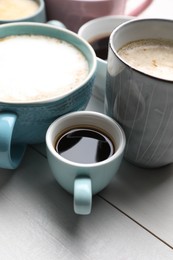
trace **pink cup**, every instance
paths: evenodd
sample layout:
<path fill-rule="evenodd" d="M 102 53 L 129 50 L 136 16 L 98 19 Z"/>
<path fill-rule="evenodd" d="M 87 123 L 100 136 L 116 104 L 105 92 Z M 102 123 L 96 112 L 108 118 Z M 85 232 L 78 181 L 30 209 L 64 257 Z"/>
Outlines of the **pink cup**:
<path fill-rule="evenodd" d="M 58 20 L 65 24 L 66 27 L 71 30 L 77 32 L 81 25 L 92 19 L 103 16 L 112 15 L 117 15 L 124 14 L 127 0 L 62 0 L 45 0 L 47 16 L 48 20 Z M 136 8 L 127 15 L 131 15 L 135 16 L 142 12 L 142 11 L 148 7 L 153 0 L 143 0 L 143 2 L 139 4 Z"/>

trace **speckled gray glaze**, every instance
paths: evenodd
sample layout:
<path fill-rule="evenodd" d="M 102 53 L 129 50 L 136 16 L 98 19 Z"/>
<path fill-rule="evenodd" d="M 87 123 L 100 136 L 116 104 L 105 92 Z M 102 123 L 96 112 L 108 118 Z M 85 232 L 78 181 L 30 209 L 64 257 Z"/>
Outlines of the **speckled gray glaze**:
<path fill-rule="evenodd" d="M 173 40 L 173 21 L 158 19 L 141 19 L 128 22 L 123 25 L 118 27 L 112 34 L 110 40 L 108 63 L 107 82 L 105 104 L 105 112 L 119 122 L 125 132 L 127 140 L 125 152 L 125 158 L 126 158 L 133 163 L 143 167 L 159 167 L 173 162 L 173 82 L 155 78 L 139 72 L 123 62 L 117 54 L 117 50 L 123 45 L 131 41 L 139 39 L 156 38 L 160 38 Z"/>

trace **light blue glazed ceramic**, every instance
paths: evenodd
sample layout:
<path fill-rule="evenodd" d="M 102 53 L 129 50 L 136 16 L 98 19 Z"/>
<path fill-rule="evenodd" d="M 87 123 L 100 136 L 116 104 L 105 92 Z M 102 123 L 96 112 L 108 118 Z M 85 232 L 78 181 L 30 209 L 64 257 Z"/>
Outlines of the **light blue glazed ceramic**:
<path fill-rule="evenodd" d="M 91 46 L 76 34 L 66 29 L 59 29 L 53 26 L 39 23 L 10 23 L 12 24 L 1 25 L 0 30 L 0 38 L 10 35 L 20 35 L 27 34 L 44 35 L 57 38 L 62 39 L 71 43 L 79 49 L 85 56 L 88 61 L 90 70 L 88 75 L 84 82 L 75 89 L 66 94 L 59 97 L 55 97 L 47 101 L 20 103 L 8 102 L 10 103 L 4 103 L 0 101 L 0 167 L 3 168 L 15 169 L 19 164 L 25 151 L 26 144 L 40 143 L 44 141 L 47 128 L 56 118 L 69 112 L 79 110 L 85 109 L 86 106 L 90 98 L 96 69 L 96 59 L 95 54 Z M 38 73 L 42 74 L 38 67 Z M 57 72 L 57 82 L 58 80 L 58 70 Z M 50 68 L 51 70 L 51 63 Z"/>
<path fill-rule="evenodd" d="M 173 41 L 173 21 L 171 20 L 149 18 L 147 19 L 136 19 L 125 23 L 114 30 L 110 38 L 108 61 L 107 81 L 106 88 L 105 109 L 106 113 L 120 123 L 125 132 L 127 140 L 127 143 L 125 151 L 125 157 L 131 162 L 137 165 L 148 168 L 164 166 L 173 162 L 173 81 L 161 79 L 163 76 L 161 72 L 160 79 L 141 72 L 132 67 L 119 57 L 117 50 L 129 42 L 142 39 L 163 39 Z"/>
<path fill-rule="evenodd" d="M 39 8 L 38 9 L 33 15 L 19 19 L 11 20 L 1 20 L 0 18 L 0 24 L 4 24 L 14 22 L 38 22 L 42 23 L 46 22 L 46 15 L 45 4 L 44 0 L 34 0 L 35 2 L 39 4 Z"/>
<path fill-rule="evenodd" d="M 61 186 L 67 191 L 74 194 L 74 209 L 75 213 L 83 215 L 89 214 L 91 210 L 92 204 L 92 195 L 97 193 L 106 187 L 116 173 L 120 165 L 122 159 L 125 146 L 125 136 L 123 131 L 119 125 L 115 121 L 109 117 L 103 114 L 95 112 L 85 111 L 80 111 L 76 112 L 73 112 L 59 118 L 52 123 L 48 130 L 46 135 L 47 153 L 49 163 L 52 171 L 56 179 Z M 112 156 L 105 160 L 97 163 L 88 164 L 76 163 L 68 160 L 64 158 L 55 151 L 55 145 L 57 137 L 57 134 L 62 132 L 66 129 L 77 127 L 77 128 L 81 126 L 84 127 L 93 127 L 105 133 L 110 137 L 116 148 L 115 152 Z"/>

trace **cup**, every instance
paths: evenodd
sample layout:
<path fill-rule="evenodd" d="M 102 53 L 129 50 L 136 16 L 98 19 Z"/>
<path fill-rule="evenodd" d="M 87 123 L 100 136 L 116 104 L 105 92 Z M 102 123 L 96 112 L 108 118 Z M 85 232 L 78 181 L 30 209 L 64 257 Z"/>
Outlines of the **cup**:
<path fill-rule="evenodd" d="M 141 40 L 147 42 L 149 40 L 158 42 L 157 48 L 164 45 L 165 41 L 170 43 L 169 47 L 172 46 L 173 37 L 172 33 L 173 27 L 173 21 L 164 19 L 135 19 L 127 22 L 121 25 L 114 30 L 110 37 L 107 72 L 107 78 L 105 102 L 105 110 L 106 114 L 118 121 L 124 130 L 126 135 L 127 141 L 125 152 L 125 158 L 136 165 L 147 168 L 164 166 L 173 162 L 173 102 L 173 80 L 167 78 L 168 75 L 164 74 L 164 69 L 157 76 L 145 71 L 141 71 L 141 69 L 133 65 L 118 53 L 119 49 L 130 42 L 137 41 L 140 46 Z M 165 71 L 167 65 L 163 65 L 166 56 L 166 62 L 171 53 L 162 55 L 163 47 L 152 59 L 153 51 L 150 52 L 152 69 L 149 71 L 152 72 L 159 68 L 157 60 L 162 54 L 160 65 L 165 67 Z M 137 61 L 143 66 L 146 49 L 144 44 L 143 53 L 140 57 L 138 50 L 134 51 L 138 53 L 138 57 L 132 59 Z M 150 66 L 148 62 L 146 66 Z"/>
<path fill-rule="evenodd" d="M 45 136 L 48 126 L 58 117 L 71 111 L 82 110 L 86 107 L 91 95 L 96 69 L 96 57 L 94 52 L 90 45 L 76 34 L 68 30 L 45 24 L 39 23 L 23 23 L 11 23 L 0 26 L 0 38 L 12 37 L 14 43 L 10 49 L 10 53 L 11 64 L 6 66 L 0 62 L 1 70 L 1 74 L 3 68 L 3 75 L 9 74 L 4 80 L 6 85 L 4 89 L 5 93 L 8 85 L 15 84 L 15 89 L 9 90 L 8 94 L 18 98 L 21 92 L 17 92 L 16 87 L 26 85 L 23 92 L 23 86 L 20 91 L 27 94 L 29 99 L 16 101 L 12 100 L 2 101 L 3 92 L 1 88 L 0 107 L 0 168 L 14 169 L 19 166 L 26 148 L 27 144 L 31 144 L 40 143 L 45 141 Z M 54 48 L 55 42 L 49 47 L 50 43 L 50 39 L 60 40 L 60 42 L 64 41 L 69 44 L 81 53 L 85 59 L 88 65 L 87 75 L 71 89 L 68 89 L 64 92 L 57 94 L 53 92 L 49 97 L 50 91 L 54 91 L 54 88 L 57 84 L 57 90 L 62 82 L 67 80 L 67 76 L 64 78 L 59 71 L 62 67 L 67 68 L 71 68 L 71 64 L 74 63 L 75 54 L 70 60 L 70 56 L 65 53 L 65 58 L 59 54 L 56 61 L 52 58 L 56 55 Z M 44 41 L 43 45 L 31 45 L 30 41 L 27 37 L 27 48 L 28 55 L 27 59 L 28 63 L 25 62 L 26 56 L 24 47 L 26 44 L 23 39 L 19 39 L 16 45 L 15 41 L 15 36 L 43 37 Z M 40 87 L 38 99 L 35 97 L 30 99 L 32 85 L 34 85 L 32 93 L 35 93 L 37 85 Z M 16 65 L 12 56 L 21 61 L 22 66 Z M 58 58 L 62 60 L 62 65 L 58 62 Z M 18 54 L 16 54 L 16 48 L 18 48 Z M 43 94 L 48 95 L 42 98 Z M 5 45 L 0 44 L 0 48 Z M 21 46 L 20 49 L 15 46 Z M 1 85 L 2 83 L 2 74 L 1 76 Z M 33 52 L 36 48 L 37 52 Z M 2 50 L 2 57 L 4 54 Z M 21 78 L 24 82 L 22 84 Z M 34 77 L 36 84 L 33 80 Z"/>
<path fill-rule="evenodd" d="M 107 61 L 108 45 L 109 37 L 111 33 L 116 27 L 125 22 L 129 20 L 135 18 L 131 16 L 116 15 L 112 15 L 114 16 L 106 16 L 97 18 L 89 21 L 82 25 L 79 29 L 78 34 L 90 43 L 96 52 L 97 56 L 97 71 L 95 80 L 95 84 L 94 91 L 95 95 L 102 100 L 104 100 L 105 94 L 106 81 Z"/>
<path fill-rule="evenodd" d="M 11 5 L 9 1 L 7 4 L 5 0 L 2 1 L 0 11 L 1 12 L 2 12 L 3 17 L 0 12 L 0 25 L 1 24 L 9 23 L 14 22 L 38 22 L 42 23 L 46 22 L 46 16 L 45 5 L 44 0 L 31 0 L 38 5 L 38 8 L 34 9 L 34 13 L 28 11 L 31 10 L 28 2 L 26 2 L 26 7 L 25 5 L 25 1 L 17 2 L 16 3 L 16 8 L 13 0 L 11 0 Z M 27 13 L 26 14 L 26 16 L 23 15 L 23 12 Z M 19 9 L 19 7 L 21 3 L 21 7 Z M 9 6 L 9 7 L 7 6 L 8 4 Z M 33 8 L 32 5 L 31 8 Z M 6 12 L 4 11 L 7 10 Z M 2 11 L 1 9 L 2 7 Z M 20 9 L 20 13 L 19 11 Z M 6 17 L 5 15 L 6 13 Z"/>
<path fill-rule="evenodd" d="M 49 20 L 59 20 L 64 23 L 67 28 L 73 31 L 77 32 L 82 25 L 88 21 L 100 17 L 110 15 L 121 15 L 125 14 L 126 3 L 127 5 L 128 1 L 124 0 L 62 0 L 45 0 L 47 16 Z M 153 0 L 143 0 L 137 7 L 128 14 L 125 15 L 134 16 L 138 15 L 150 5 Z"/>
<path fill-rule="evenodd" d="M 120 165 L 123 155 L 125 144 L 125 136 L 123 131 L 119 125 L 115 121 L 103 114 L 90 111 L 80 111 L 76 112 L 70 113 L 55 120 L 48 129 L 46 136 L 47 154 L 50 167 L 55 178 L 62 187 L 73 195 L 74 199 L 74 212 L 81 215 L 86 215 L 91 212 L 92 202 L 92 195 L 97 193 L 108 185 L 113 177 L 116 173 Z M 96 142 L 96 147 L 91 143 L 94 142 L 95 135 L 91 137 L 89 134 L 83 135 L 80 133 L 70 135 L 66 140 L 64 149 L 59 140 L 67 131 L 76 130 L 83 129 L 89 131 L 96 131 L 97 134 L 104 135 L 104 140 L 99 137 Z M 75 149 L 69 151 L 70 157 L 66 157 L 61 151 L 67 150 L 72 147 Z M 105 139 L 110 141 L 113 149 L 109 150 L 105 143 Z M 62 149 L 56 150 L 57 145 Z M 84 136 L 89 138 L 85 141 Z M 106 152 L 104 157 L 102 152 Z M 92 160 L 94 155 L 94 163 Z M 80 146 L 83 141 L 83 146 Z"/>

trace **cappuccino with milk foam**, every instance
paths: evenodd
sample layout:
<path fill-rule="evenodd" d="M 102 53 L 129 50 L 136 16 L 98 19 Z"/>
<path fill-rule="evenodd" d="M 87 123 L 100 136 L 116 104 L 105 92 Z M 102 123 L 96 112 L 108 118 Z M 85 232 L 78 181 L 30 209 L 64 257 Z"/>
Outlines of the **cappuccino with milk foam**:
<path fill-rule="evenodd" d="M 140 40 L 131 42 L 122 47 L 118 52 L 119 56 L 133 68 L 152 76 L 159 78 L 161 78 L 167 80 L 173 80 L 173 41 L 158 39 L 143 39 L 145 40 Z"/>
<path fill-rule="evenodd" d="M 0 0 L 0 20 L 12 20 L 19 19 L 32 15 L 38 10 L 39 6 L 39 5 L 36 1 L 30 0 Z"/>
<path fill-rule="evenodd" d="M 89 70 L 89 65 L 84 55 L 76 47 L 65 41 L 58 39 L 40 35 L 17 35 L 15 36 L 11 36 L 0 39 L 0 69 L 1 73 L 0 82 L 0 102 L 29 102 L 42 101 L 64 95 L 71 90 L 76 88 L 84 81 L 88 74 Z"/>

